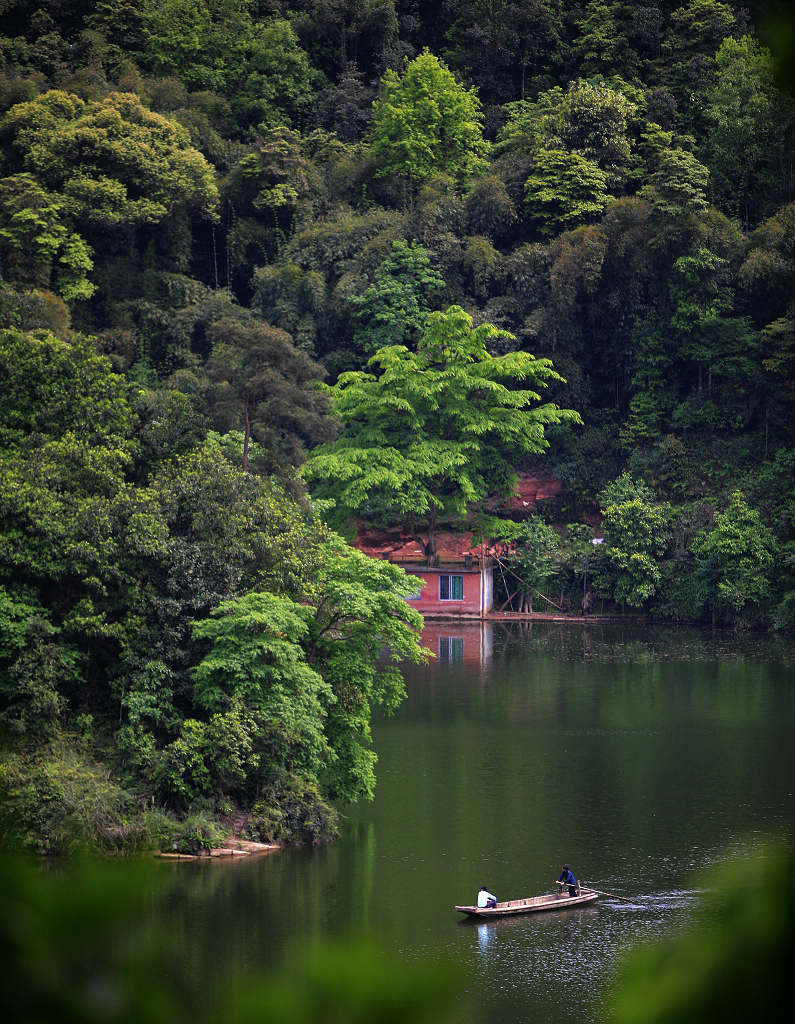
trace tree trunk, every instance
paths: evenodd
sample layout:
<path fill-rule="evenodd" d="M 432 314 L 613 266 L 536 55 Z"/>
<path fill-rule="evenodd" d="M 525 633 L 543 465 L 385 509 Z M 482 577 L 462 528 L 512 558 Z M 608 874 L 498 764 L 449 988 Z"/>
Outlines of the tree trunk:
<path fill-rule="evenodd" d="M 234 221 L 235 213 L 233 204 L 227 200 L 227 212 L 228 210 L 226 237 L 225 239 L 226 259 L 226 287 L 231 289 L 231 254 L 229 242 Z"/>
<path fill-rule="evenodd" d="M 769 408 L 766 403 L 765 410 L 765 431 L 764 454 L 764 461 L 766 461 L 768 457 L 769 429 Z"/>
<path fill-rule="evenodd" d="M 245 430 L 244 441 L 243 464 L 243 471 L 247 473 L 250 430 L 249 403 L 248 396 L 245 400 Z"/>
<path fill-rule="evenodd" d="M 436 556 L 435 525 L 435 514 L 433 514 L 428 525 L 427 536 L 427 541 L 423 541 L 424 550 L 426 558 L 426 564 L 430 567 L 435 566 Z"/>

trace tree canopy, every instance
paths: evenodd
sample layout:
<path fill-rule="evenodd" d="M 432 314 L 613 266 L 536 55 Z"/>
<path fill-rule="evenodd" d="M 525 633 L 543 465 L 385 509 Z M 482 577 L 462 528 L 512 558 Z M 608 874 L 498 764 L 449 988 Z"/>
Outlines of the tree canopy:
<path fill-rule="evenodd" d="M 462 180 L 483 169 L 488 146 L 483 137 L 481 107 L 474 90 L 464 88 L 441 60 L 425 49 L 412 61 L 407 61 L 402 77 L 391 69 L 385 71 L 379 95 L 374 104 L 370 149 L 379 176 L 397 173 L 415 184 L 440 171 Z"/>
<path fill-rule="evenodd" d="M 315 451 L 302 470 L 307 481 L 323 481 L 318 493 L 332 495 L 341 511 L 400 519 L 423 537 L 428 559 L 435 557 L 434 533 L 439 522 L 463 522 L 467 512 L 490 495 L 509 494 L 515 479 L 515 461 L 519 453 L 542 453 L 548 446 L 544 429 L 550 425 L 581 422 L 578 413 L 541 400 L 540 390 L 561 379 L 550 362 L 520 351 L 493 357 L 486 346 L 507 336 L 490 323 L 474 328 L 470 317 L 457 306 L 445 311 L 430 314 L 416 353 L 401 345 L 381 349 L 368 362 L 375 372 L 344 373 L 330 390 L 335 410 L 346 428 L 338 440 Z"/>

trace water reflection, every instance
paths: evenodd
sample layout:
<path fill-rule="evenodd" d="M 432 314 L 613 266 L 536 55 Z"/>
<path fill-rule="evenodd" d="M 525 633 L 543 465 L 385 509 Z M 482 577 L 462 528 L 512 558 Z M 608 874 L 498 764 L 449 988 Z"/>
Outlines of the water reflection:
<path fill-rule="evenodd" d="M 567 661 L 630 662 L 744 660 L 760 660 L 792 665 L 795 655 L 791 638 L 750 631 L 742 634 L 729 630 L 710 630 L 656 626 L 601 624 L 579 620 L 564 623 L 495 621 L 485 624 L 491 627 L 491 650 L 494 658 L 523 656 L 529 653 L 548 654 Z"/>
<path fill-rule="evenodd" d="M 753 632 L 739 634 L 733 631 L 653 626 L 604 624 L 572 617 L 568 622 L 492 620 L 481 621 L 427 620 L 422 635 L 423 644 L 434 656 L 429 672 L 451 666 L 488 667 L 491 662 L 537 655 L 549 655 L 561 661 L 644 663 L 665 662 L 747 661 L 762 660 L 791 666 L 795 660 L 795 649 L 790 637 Z"/>
<path fill-rule="evenodd" d="M 487 953 L 490 942 L 495 938 L 497 925 L 496 922 L 481 922 L 477 924 L 477 930 L 478 946 L 481 953 Z"/>
<path fill-rule="evenodd" d="M 442 667 L 460 665 L 485 667 L 491 661 L 494 648 L 494 623 L 489 621 L 479 622 L 460 622 L 441 620 L 428 620 L 423 631 L 422 640 L 423 646 L 430 650 L 434 656 L 433 665 Z"/>

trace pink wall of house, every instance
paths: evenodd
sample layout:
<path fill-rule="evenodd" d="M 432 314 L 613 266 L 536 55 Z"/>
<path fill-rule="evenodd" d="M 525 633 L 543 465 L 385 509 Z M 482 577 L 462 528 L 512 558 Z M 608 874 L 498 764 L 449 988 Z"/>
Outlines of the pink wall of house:
<path fill-rule="evenodd" d="M 438 568 L 419 567 L 411 565 L 403 565 L 407 572 L 425 581 L 425 585 L 420 592 L 420 597 L 409 602 L 422 613 L 481 615 L 481 573 L 479 568 L 468 570 L 457 566 Z M 461 598 L 453 597 L 446 599 L 440 597 L 440 576 L 461 578 Z M 455 592 L 456 583 L 450 579 L 447 584 L 449 592 Z M 487 604 L 486 611 L 490 610 L 489 589 L 487 586 Z M 487 574 L 492 573 L 489 567 Z"/>

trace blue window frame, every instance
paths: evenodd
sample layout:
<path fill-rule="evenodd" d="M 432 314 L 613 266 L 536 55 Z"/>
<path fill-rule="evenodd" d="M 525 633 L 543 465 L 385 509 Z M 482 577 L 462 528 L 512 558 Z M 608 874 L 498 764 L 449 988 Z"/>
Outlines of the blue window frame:
<path fill-rule="evenodd" d="M 459 601 L 463 600 L 463 575 L 442 575 L 440 574 L 438 578 L 439 582 L 439 600 L 446 601 Z"/>

